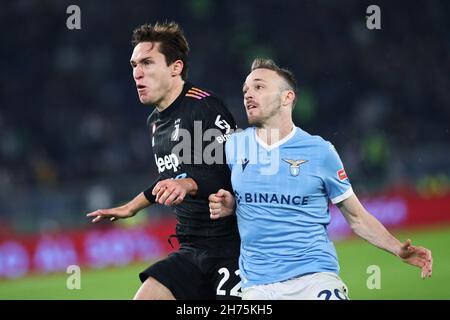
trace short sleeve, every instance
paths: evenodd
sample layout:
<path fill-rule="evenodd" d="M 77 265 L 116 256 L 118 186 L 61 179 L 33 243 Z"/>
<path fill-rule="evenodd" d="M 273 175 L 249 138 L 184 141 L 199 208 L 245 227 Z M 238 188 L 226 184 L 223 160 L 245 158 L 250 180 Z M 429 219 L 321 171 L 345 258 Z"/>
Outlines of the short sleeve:
<path fill-rule="evenodd" d="M 194 137 L 193 143 L 194 147 L 198 137 L 195 137 L 198 131 L 203 134 L 202 145 L 202 149 L 193 147 L 193 160 L 201 159 L 200 163 L 189 165 L 184 165 L 183 169 L 187 174 L 187 176 L 195 180 L 198 186 L 198 190 L 197 197 L 203 197 L 207 198 L 211 193 L 217 192 L 220 188 L 231 189 L 230 174 L 230 170 L 226 164 L 225 151 L 225 143 L 236 127 L 235 122 L 233 117 L 221 100 L 214 97 L 209 97 L 202 100 L 205 103 L 196 107 L 192 112 L 192 120 L 194 127 L 192 132 Z M 201 127 L 202 131 L 195 128 L 195 126 Z"/>
<path fill-rule="evenodd" d="M 236 130 L 236 126 L 235 121 L 232 115 L 228 109 L 223 102 L 219 99 L 215 97 L 209 97 L 201 100 L 205 104 L 199 106 L 193 110 L 192 115 L 192 121 L 201 121 L 203 130 L 214 129 L 218 131 L 216 135 L 220 135 L 229 134 Z M 220 143 L 223 140 L 219 140 Z"/>
<path fill-rule="evenodd" d="M 330 200 L 334 204 L 338 203 L 348 198 L 353 194 L 353 190 L 341 160 L 335 148 L 331 143 L 327 142 L 327 146 L 325 148 L 325 153 L 323 165 L 323 173 L 322 177 L 324 182 L 326 191 Z"/>
<path fill-rule="evenodd" d="M 148 188 L 143 191 L 143 193 L 146 199 L 151 203 L 156 203 L 156 196 L 153 195 L 152 192 L 154 188 L 159 181 L 161 181 L 161 177 L 159 175 Z"/>

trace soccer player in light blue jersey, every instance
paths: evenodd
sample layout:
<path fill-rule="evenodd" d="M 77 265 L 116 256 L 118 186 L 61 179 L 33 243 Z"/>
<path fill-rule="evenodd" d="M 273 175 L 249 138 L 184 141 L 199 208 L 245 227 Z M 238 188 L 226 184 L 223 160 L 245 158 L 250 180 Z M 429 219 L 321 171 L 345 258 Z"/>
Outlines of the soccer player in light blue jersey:
<path fill-rule="evenodd" d="M 430 250 L 412 245 L 410 240 L 402 243 L 387 231 L 385 227 L 362 206 L 352 188 L 341 161 L 333 145 L 320 137 L 311 135 L 294 125 L 292 119 L 292 110 L 296 100 L 296 82 L 292 73 L 277 66 L 272 60 L 256 59 L 243 86 L 244 104 L 251 127 L 241 132 L 233 134 L 226 144 L 226 159 L 232 171 L 231 177 L 234 194 L 222 189 L 209 197 L 211 219 L 218 219 L 236 213 L 241 240 L 241 248 L 239 264 L 244 299 L 348 299 L 348 290 L 338 275 L 339 265 L 335 248 L 327 233 L 327 226 L 330 222 L 328 200 L 337 205 L 355 233 L 372 244 L 397 256 L 405 262 L 421 268 L 423 278 L 432 275 L 432 256 Z"/>

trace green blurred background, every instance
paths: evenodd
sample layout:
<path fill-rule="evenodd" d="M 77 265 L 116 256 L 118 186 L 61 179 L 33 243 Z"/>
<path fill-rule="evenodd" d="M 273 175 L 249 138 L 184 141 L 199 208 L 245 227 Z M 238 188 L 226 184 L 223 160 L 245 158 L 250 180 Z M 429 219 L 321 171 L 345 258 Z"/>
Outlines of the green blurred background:
<path fill-rule="evenodd" d="M 394 233 L 402 242 L 408 238 L 413 239 L 413 245 L 420 245 L 432 249 L 434 264 L 432 278 L 420 279 L 420 270 L 402 262 L 397 258 L 360 240 L 355 239 L 337 242 L 336 245 L 341 267 L 341 277 L 348 286 L 351 299 L 450 299 L 450 256 L 448 252 L 448 245 L 450 241 L 450 226 L 445 227 L 418 231 L 398 232 Z M 17 280 L 0 280 L 0 299 L 132 299 L 140 284 L 137 274 L 145 268 L 148 264 L 136 264 L 126 267 L 95 270 L 81 270 L 81 289 L 70 290 L 65 287 L 69 274 L 61 273 L 44 276 L 31 276 Z M 380 266 L 381 276 L 381 288 L 369 290 L 366 282 L 372 273 L 368 274 L 366 269 L 372 265 Z"/>

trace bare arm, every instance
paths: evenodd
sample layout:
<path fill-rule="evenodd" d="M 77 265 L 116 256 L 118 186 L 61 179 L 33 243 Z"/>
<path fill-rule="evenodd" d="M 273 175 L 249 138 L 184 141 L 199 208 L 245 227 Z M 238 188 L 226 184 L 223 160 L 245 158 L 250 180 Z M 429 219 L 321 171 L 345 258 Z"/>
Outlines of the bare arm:
<path fill-rule="evenodd" d="M 397 239 L 373 216 L 363 207 L 356 195 L 353 195 L 338 204 L 337 205 L 349 224 L 353 232 L 370 243 L 395 255 L 399 254 L 401 249 L 402 243 Z"/>
<path fill-rule="evenodd" d="M 104 218 L 108 218 L 112 221 L 119 219 L 131 217 L 133 216 L 141 210 L 147 207 L 151 204 L 146 198 L 142 192 L 132 200 L 126 204 L 115 208 L 107 209 L 100 209 L 87 214 L 88 217 L 93 217 L 92 223 L 95 223 L 100 221 L 104 219 Z"/>
<path fill-rule="evenodd" d="M 195 195 L 198 188 L 196 182 L 190 178 L 184 179 L 168 179 L 160 181 L 156 184 L 152 191 L 156 198 L 155 202 L 160 204 L 169 205 L 175 205 L 179 204 L 183 201 L 186 194 Z M 141 193 L 125 205 L 109 209 L 100 209 L 87 214 L 88 217 L 93 217 L 92 223 L 98 222 L 108 217 L 112 222 L 118 219 L 128 218 L 133 216 L 143 209 L 152 204 L 148 201 L 143 192 Z"/>
<path fill-rule="evenodd" d="M 373 216 L 363 207 L 356 195 L 353 195 L 345 200 L 337 204 L 338 207 L 346 219 L 354 233 L 367 241 L 377 247 L 387 251 L 399 257 L 406 263 L 420 267 L 422 270 L 422 277 L 431 276 L 432 270 L 432 258 L 431 251 L 422 247 L 416 247 L 411 245 L 411 240 L 402 243 L 396 238 Z"/>

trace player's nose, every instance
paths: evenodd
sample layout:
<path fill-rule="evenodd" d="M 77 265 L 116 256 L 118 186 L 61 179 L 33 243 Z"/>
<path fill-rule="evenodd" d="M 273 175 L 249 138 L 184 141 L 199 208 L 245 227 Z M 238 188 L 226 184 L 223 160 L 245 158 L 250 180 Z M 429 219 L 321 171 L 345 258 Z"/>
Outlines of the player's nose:
<path fill-rule="evenodd" d="M 134 68 L 133 72 L 133 76 L 135 80 L 141 79 L 143 76 L 143 70 L 142 72 L 141 68 L 137 67 L 135 68 Z"/>
<path fill-rule="evenodd" d="M 248 91 L 244 94 L 244 103 L 246 104 L 251 100 L 253 99 L 253 95 L 250 92 L 250 90 Z"/>

